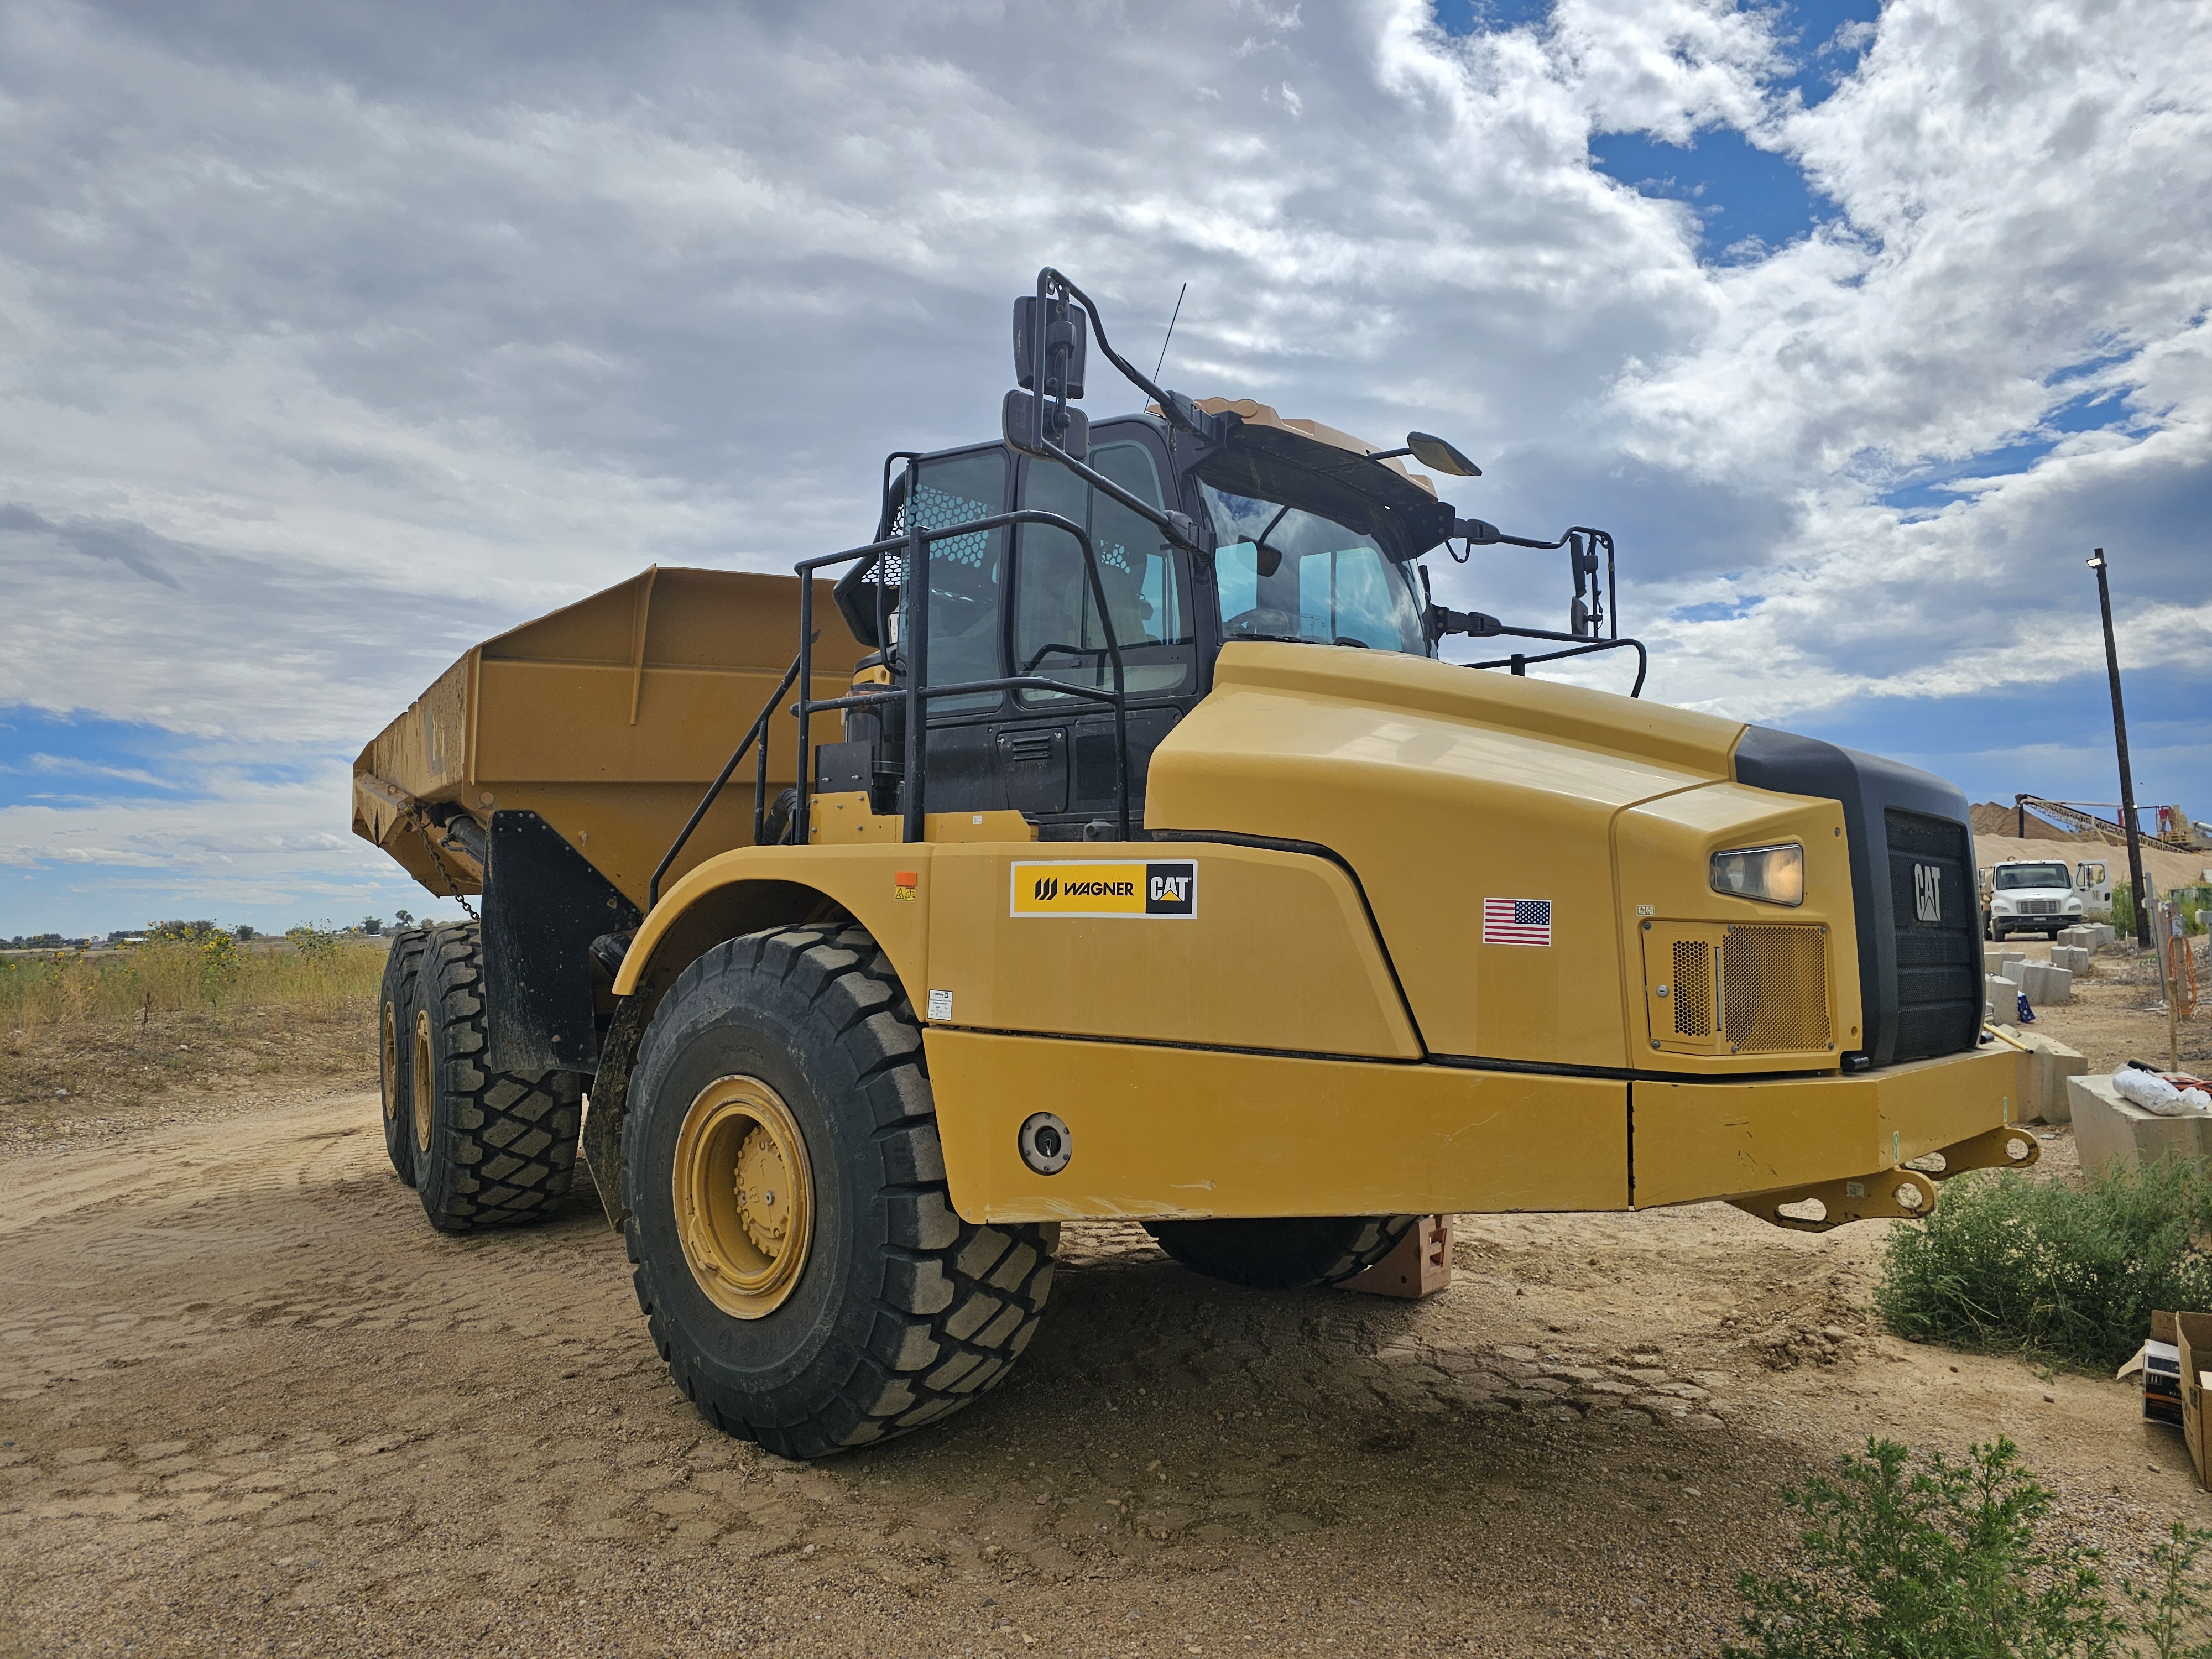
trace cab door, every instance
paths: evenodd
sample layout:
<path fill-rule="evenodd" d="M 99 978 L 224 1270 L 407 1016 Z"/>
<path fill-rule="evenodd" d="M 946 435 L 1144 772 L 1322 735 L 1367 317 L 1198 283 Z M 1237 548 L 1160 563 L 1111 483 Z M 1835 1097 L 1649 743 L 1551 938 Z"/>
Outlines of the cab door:
<path fill-rule="evenodd" d="M 1024 458 L 1018 479 L 1018 506 L 1060 515 L 1085 528 L 1094 547 L 1108 614 L 1102 620 L 1076 538 L 1051 526 L 1019 526 L 1012 574 L 1010 671 L 1106 691 L 1115 680 L 1106 646 L 1108 622 L 1121 652 L 1128 708 L 1129 781 L 1132 820 L 1139 820 L 1149 755 L 1197 698 L 1198 653 L 1188 558 L 1166 545 L 1158 527 L 1054 460 Z M 1034 817 L 1044 839 L 1080 834 L 1082 824 L 1113 815 L 1117 772 L 1112 714 L 1103 703 L 1045 690 L 1018 690 L 994 733 L 1006 803 Z M 1171 505 L 1168 457 L 1147 422 L 1116 422 L 1093 428 L 1088 465 L 1130 494 L 1158 508 Z"/>
<path fill-rule="evenodd" d="M 2112 886 L 2107 864 L 2103 861 L 2081 861 L 2075 866 L 2075 885 L 2081 898 L 2085 913 L 2094 911 L 2110 911 L 2112 901 Z"/>

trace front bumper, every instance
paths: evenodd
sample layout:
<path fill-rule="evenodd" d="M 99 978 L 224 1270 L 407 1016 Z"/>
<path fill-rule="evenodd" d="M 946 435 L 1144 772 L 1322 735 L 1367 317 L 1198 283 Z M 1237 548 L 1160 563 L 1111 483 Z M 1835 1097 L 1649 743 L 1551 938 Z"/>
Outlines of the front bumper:
<path fill-rule="evenodd" d="M 971 1030 L 932 1024 L 924 1033 L 951 1202 L 963 1218 L 980 1222 L 1627 1210 L 1713 1199 L 1794 1204 L 1802 1189 L 1852 1182 L 1893 1198 L 1904 1164 L 1938 1152 L 1954 1172 L 1966 1145 L 2009 1126 L 2019 1099 L 2018 1053 L 2010 1047 L 1895 1066 L 1856 1075 L 1693 1081 L 1579 1076 L 1121 1043 Z M 1054 1174 L 1029 1169 L 1018 1152 L 1022 1123 L 1041 1108 L 1060 1115 L 1072 1136 L 1073 1158 Z M 1913 1212 L 1872 1206 L 1841 1189 L 1828 1211 L 1850 1216 Z"/>
<path fill-rule="evenodd" d="M 1832 1226 L 1850 1219 L 1926 1213 L 1935 1202 L 1934 1182 L 1974 1167 L 2023 1167 L 2036 1161 L 2040 1148 L 2031 1133 L 2013 1133 L 2020 1088 L 2018 1051 L 2001 1042 L 1989 1048 L 1846 1077 L 1682 1084 L 1637 1081 L 1632 1089 L 1634 1204 L 1638 1209 L 1722 1197 L 1784 1225 Z M 1820 1220 L 1787 1216 L 1782 1209 L 1816 1200 L 1826 1212 Z"/>

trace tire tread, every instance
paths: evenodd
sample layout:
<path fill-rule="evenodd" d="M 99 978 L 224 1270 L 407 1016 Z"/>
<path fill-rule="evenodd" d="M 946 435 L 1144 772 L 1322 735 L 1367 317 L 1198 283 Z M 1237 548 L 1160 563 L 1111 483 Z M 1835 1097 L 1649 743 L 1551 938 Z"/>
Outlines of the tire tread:
<path fill-rule="evenodd" d="M 808 1398 L 786 1412 L 718 1384 L 678 1345 L 678 1328 L 659 1308 L 654 1271 L 689 1272 L 682 1262 L 648 1261 L 638 1219 L 641 1194 L 628 1190 L 625 1230 L 640 1304 L 678 1385 L 708 1421 L 787 1457 L 815 1457 L 905 1432 L 964 1407 L 1000 1384 L 1038 1322 L 1051 1283 L 1058 1228 L 1042 1224 L 968 1224 L 951 1208 L 921 1031 L 906 993 L 872 936 L 851 924 L 771 928 L 714 946 L 682 972 L 653 1019 L 673 1029 L 703 997 L 728 1010 L 743 1006 L 757 975 L 802 996 L 812 1038 L 841 1048 L 854 1074 L 863 1153 L 876 1161 L 867 1171 L 883 1219 L 872 1320 L 850 1363 L 830 1366 Z M 634 1139 L 624 1166 L 626 1184 L 645 1166 L 643 1113 L 632 1111 L 625 1133 Z M 1014 1281 L 1000 1286 L 963 1268 L 985 1233 L 1002 1237 L 982 1270 Z M 971 1321 L 960 1316 L 981 1296 L 990 1304 Z M 1006 1267 L 1018 1251 L 1025 1259 L 1018 1275 Z"/>

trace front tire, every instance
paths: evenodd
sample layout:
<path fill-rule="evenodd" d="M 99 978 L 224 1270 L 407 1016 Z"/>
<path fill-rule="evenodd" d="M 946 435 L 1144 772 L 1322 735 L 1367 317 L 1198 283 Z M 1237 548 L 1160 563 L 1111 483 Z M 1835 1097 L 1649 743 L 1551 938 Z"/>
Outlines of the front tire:
<path fill-rule="evenodd" d="M 623 1130 L 625 1229 L 641 1307 L 677 1384 L 708 1421 L 784 1457 L 811 1458 L 901 1433 L 959 1409 L 999 1383 L 1035 1334 L 1053 1277 L 1057 1226 L 969 1224 L 951 1208 L 918 1021 L 886 958 L 860 928 L 803 927 L 764 932 L 715 946 L 686 969 L 656 1012 L 641 1048 Z"/>
<path fill-rule="evenodd" d="M 1355 1276 L 1388 1255 L 1418 1218 L 1400 1215 L 1364 1218 L 1297 1218 L 1152 1222 L 1142 1224 L 1161 1249 L 1180 1265 L 1209 1278 L 1254 1289 L 1285 1290 L 1336 1284 Z"/>

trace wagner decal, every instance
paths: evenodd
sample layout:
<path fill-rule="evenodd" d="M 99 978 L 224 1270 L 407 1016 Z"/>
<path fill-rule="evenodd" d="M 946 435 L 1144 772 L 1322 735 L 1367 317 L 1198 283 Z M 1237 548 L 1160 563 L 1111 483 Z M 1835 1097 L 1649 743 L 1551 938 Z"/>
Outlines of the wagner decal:
<path fill-rule="evenodd" d="M 1017 918 L 1195 918 L 1197 866 L 1195 861 L 1148 862 L 1129 861 L 1096 862 L 1017 861 L 1011 867 L 1011 915 Z"/>

